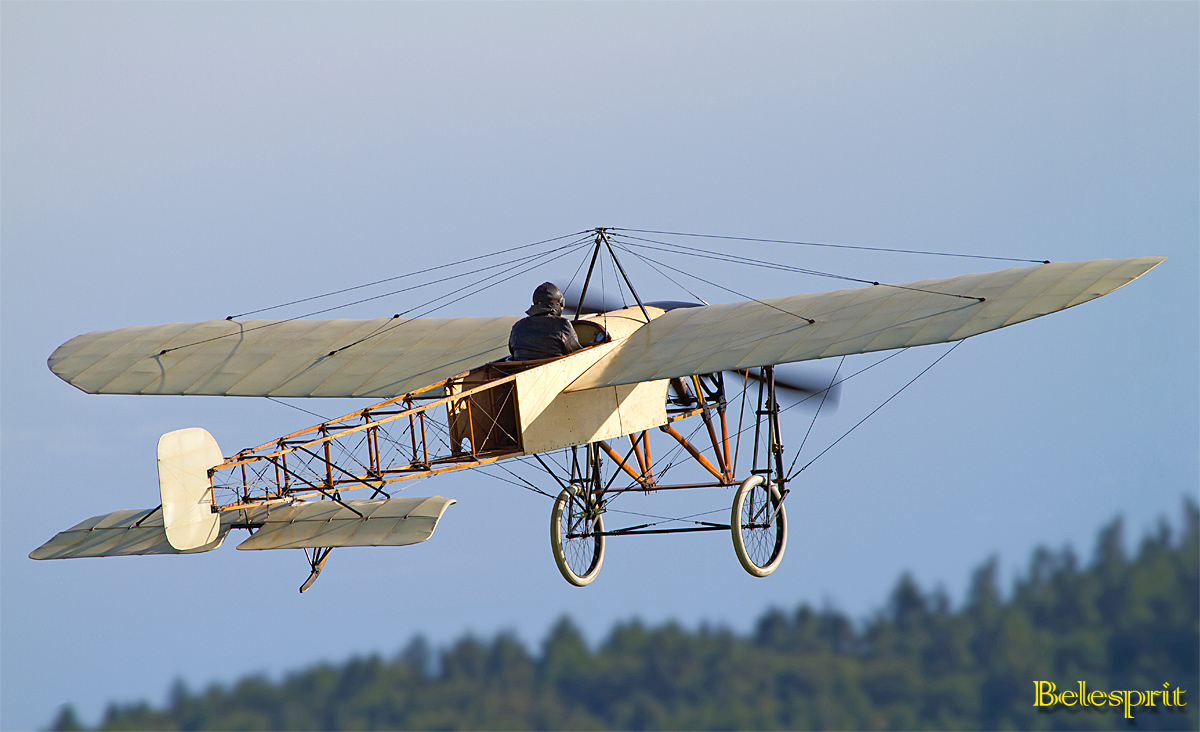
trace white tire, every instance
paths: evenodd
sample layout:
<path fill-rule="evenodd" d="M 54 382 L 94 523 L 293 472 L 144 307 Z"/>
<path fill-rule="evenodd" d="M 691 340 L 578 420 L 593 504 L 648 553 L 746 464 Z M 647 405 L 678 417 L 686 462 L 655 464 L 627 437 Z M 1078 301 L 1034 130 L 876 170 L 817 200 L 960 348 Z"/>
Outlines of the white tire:
<path fill-rule="evenodd" d="M 770 574 L 778 567 L 786 547 L 786 516 L 777 485 L 769 484 L 763 475 L 753 475 L 741 483 L 733 501 L 731 517 L 731 531 L 735 553 L 743 568 L 753 576 L 764 577 Z"/>
<path fill-rule="evenodd" d="M 583 504 L 584 498 L 578 495 L 579 491 L 573 485 L 570 489 L 562 491 L 556 499 L 552 513 L 550 531 L 552 549 L 555 561 L 562 575 L 570 584 L 581 587 L 588 585 L 595 579 L 603 563 L 604 549 L 603 523 L 601 515 Z"/>

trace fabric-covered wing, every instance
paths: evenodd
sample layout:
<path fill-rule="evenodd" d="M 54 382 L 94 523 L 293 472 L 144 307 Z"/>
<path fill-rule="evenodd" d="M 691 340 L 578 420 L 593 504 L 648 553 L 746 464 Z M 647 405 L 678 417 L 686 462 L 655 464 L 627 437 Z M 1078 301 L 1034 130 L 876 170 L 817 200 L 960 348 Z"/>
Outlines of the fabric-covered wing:
<path fill-rule="evenodd" d="M 673 310 L 648 323 L 568 387 L 570 391 L 697 374 L 954 341 L 1055 312 L 1099 297 L 1127 284 L 1164 260 L 1165 256 L 1058 263 L 910 283 L 898 287 L 873 286 L 822 293 Z M 933 293 L 945 293 L 985 298 L 985 302 Z"/>
<path fill-rule="evenodd" d="M 47 361 L 52 372 L 87 393 L 304 397 L 367 397 L 386 400 L 506 355 L 509 332 L 517 317 L 492 318 L 251 321 L 211 321 L 127 328 L 81 335 L 60 346 Z M 363 342 L 329 356 L 333 351 L 365 338 Z"/>

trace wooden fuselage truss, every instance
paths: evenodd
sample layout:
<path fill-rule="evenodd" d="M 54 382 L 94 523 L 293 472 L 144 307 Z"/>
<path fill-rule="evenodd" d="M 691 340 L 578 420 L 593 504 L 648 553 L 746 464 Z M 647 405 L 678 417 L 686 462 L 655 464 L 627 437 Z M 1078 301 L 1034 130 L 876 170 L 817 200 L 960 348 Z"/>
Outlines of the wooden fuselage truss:
<path fill-rule="evenodd" d="M 731 448 L 723 381 L 719 374 L 572 391 L 565 389 L 646 321 L 640 309 L 630 308 L 577 320 L 580 341 L 592 344 L 569 356 L 533 361 L 497 361 L 239 452 L 210 470 L 214 511 L 225 512 L 261 505 L 325 497 L 346 505 L 340 494 L 355 489 L 369 489 L 371 498 L 391 496 L 391 484 L 573 446 L 595 444 L 630 480 L 628 485 L 609 489 L 614 492 L 735 485 L 735 449 Z M 681 445 L 712 478 L 708 482 L 671 485 L 657 484 L 647 431 L 658 428 Z M 673 425 L 676 421 L 699 417 L 703 422 L 710 445 L 702 449 L 691 442 Z M 663 312 L 650 306 L 646 312 L 652 319 Z M 626 440 L 629 449 L 619 448 L 616 439 Z"/>

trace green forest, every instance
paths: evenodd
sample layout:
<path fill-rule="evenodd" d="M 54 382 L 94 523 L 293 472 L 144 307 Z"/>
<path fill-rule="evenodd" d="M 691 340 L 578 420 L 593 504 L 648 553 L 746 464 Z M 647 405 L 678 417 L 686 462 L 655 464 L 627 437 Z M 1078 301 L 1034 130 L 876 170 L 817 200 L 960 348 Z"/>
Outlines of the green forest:
<path fill-rule="evenodd" d="M 987 561 L 974 572 L 967 597 L 957 609 L 943 593 L 923 590 L 908 575 L 900 577 L 879 613 L 857 621 L 836 610 L 803 605 L 791 612 L 772 610 L 761 617 L 749 637 L 718 628 L 647 627 L 635 621 L 619 625 L 593 650 L 568 618 L 559 620 L 536 655 L 508 634 L 484 641 L 468 637 L 437 651 L 418 637 L 392 661 L 373 656 L 296 671 L 277 683 L 256 676 L 194 692 L 178 682 L 162 708 L 143 703 L 110 705 L 98 727 L 105 730 L 608 729 L 1182 729 L 1200 730 L 1200 671 L 1200 509 L 1189 499 L 1177 529 L 1165 521 L 1127 553 L 1120 519 L 1101 529 L 1091 561 L 1081 562 L 1072 550 L 1037 549 L 1014 587 L 1001 588 L 996 560 Z M 1055 683 L 1055 702 L 1035 707 L 1036 681 Z M 62 709 L 52 729 L 82 729 L 71 706 Z M 1082 680 L 1092 704 L 1081 706 L 1074 694 Z"/>

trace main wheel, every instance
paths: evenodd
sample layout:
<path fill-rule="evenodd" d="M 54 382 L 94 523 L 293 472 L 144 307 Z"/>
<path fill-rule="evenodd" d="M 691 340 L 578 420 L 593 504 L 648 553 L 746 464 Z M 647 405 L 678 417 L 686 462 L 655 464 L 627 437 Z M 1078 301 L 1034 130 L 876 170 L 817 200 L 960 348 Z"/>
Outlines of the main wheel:
<path fill-rule="evenodd" d="M 551 542 L 555 561 L 563 577 L 571 584 L 580 587 L 588 585 L 594 580 L 602 565 L 604 552 L 603 522 L 600 513 L 584 491 L 574 486 L 560 493 L 555 502 L 551 519 Z"/>
<path fill-rule="evenodd" d="M 734 549 L 739 561 L 748 573 L 757 577 L 766 577 L 778 567 L 786 546 L 786 516 L 779 489 L 762 475 L 753 475 L 742 482 L 732 503 L 731 528 Z"/>

